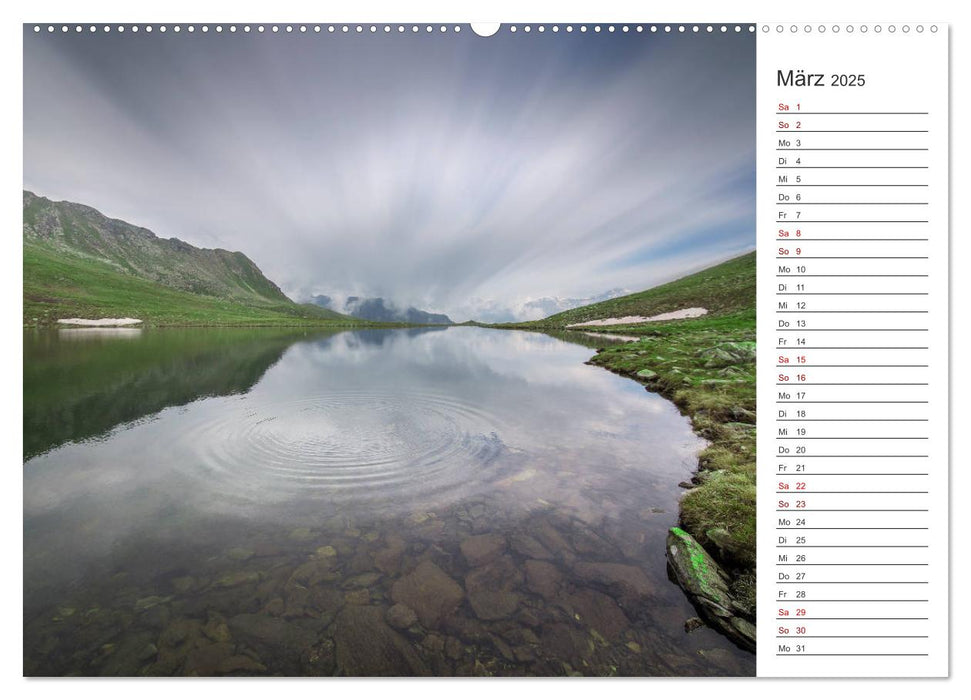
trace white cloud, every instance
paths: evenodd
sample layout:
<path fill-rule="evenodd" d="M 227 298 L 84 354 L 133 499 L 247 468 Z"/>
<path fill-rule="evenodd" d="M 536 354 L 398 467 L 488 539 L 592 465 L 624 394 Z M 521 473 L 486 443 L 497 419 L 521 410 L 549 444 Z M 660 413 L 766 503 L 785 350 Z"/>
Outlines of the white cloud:
<path fill-rule="evenodd" d="M 754 41 L 749 37 L 511 37 L 503 34 L 485 41 L 468 34 L 429 38 L 221 37 L 37 36 L 25 33 L 25 186 L 47 196 L 82 201 L 107 213 L 196 244 L 242 250 L 293 297 L 313 294 L 383 296 L 398 303 L 447 313 L 456 320 L 522 313 L 528 300 L 546 297 L 587 297 L 618 287 L 638 290 L 754 246 Z"/>

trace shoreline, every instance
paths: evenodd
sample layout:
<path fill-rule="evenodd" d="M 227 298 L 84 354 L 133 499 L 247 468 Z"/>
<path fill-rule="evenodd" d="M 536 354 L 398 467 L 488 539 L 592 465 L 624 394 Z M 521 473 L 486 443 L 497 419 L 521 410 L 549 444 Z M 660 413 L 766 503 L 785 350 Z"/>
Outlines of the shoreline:
<path fill-rule="evenodd" d="M 595 347 L 595 354 L 585 362 L 632 380 L 673 403 L 691 422 L 692 430 L 710 444 L 698 454 L 698 464 L 690 480 L 679 484 L 686 490 L 679 501 L 679 526 L 670 531 L 666 552 L 670 577 L 679 585 L 711 627 L 725 634 L 742 647 L 754 651 L 756 570 L 755 551 L 755 309 L 675 321 L 615 327 L 603 332 L 534 323 L 527 327 L 492 326 L 499 329 L 552 333 L 582 334 L 586 343 L 595 343 L 594 335 L 622 334 L 636 337 L 638 341 Z"/>
<path fill-rule="evenodd" d="M 707 527 L 703 522 L 692 522 L 690 506 L 686 517 L 685 498 L 694 491 L 701 499 L 710 494 L 698 493 L 713 472 L 719 471 L 717 464 L 725 449 L 732 449 L 713 432 L 706 416 L 678 396 L 675 388 L 662 374 L 647 370 L 636 371 L 610 365 L 609 353 L 625 346 L 599 349 L 585 364 L 599 367 L 641 384 L 649 392 L 658 394 L 676 406 L 680 413 L 690 419 L 693 432 L 707 441 L 709 445 L 698 454 L 697 463 L 690 481 L 678 484 L 688 490 L 679 500 L 679 527 L 672 528 L 669 536 L 667 557 L 671 577 L 683 590 L 709 625 L 725 634 L 742 647 L 755 652 L 755 568 L 753 560 L 750 566 L 747 554 L 738 550 L 745 545 L 734 541 L 730 532 L 721 539 L 715 534 L 720 528 Z M 696 563 L 703 558 L 714 572 L 705 572 L 705 566 L 682 565 L 677 550 L 678 542 L 691 551 L 690 556 Z M 755 417 L 752 412 L 753 430 Z"/>

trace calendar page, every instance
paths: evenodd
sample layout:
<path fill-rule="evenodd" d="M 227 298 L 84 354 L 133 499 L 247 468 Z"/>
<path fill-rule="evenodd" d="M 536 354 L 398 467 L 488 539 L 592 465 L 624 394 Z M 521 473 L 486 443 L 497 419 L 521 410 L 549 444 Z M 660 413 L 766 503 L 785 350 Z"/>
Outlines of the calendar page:
<path fill-rule="evenodd" d="M 804 25 L 764 23 L 759 38 L 757 140 L 759 400 L 761 411 L 758 453 L 759 620 L 772 620 L 770 637 L 763 634 L 758 652 L 759 672 L 765 675 L 947 675 L 947 552 L 948 220 L 948 112 L 946 28 L 935 25 Z M 899 39 L 916 38 L 914 45 L 902 48 Z"/>
<path fill-rule="evenodd" d="M 27 677 L 611 677 L 940 678 L 949 676 L 949 24 L 942 21 L 634 21 L 429 22 L 326 21 L 326 7 L 292 22 L 123 22 L 75 8 L 72 22 L 26 20 L 22 27 L 22 240 L 11 258 L 22 271 L 22 509 L 22 676 Z M 32 679 L 30 691 L 57 690 Z"/>

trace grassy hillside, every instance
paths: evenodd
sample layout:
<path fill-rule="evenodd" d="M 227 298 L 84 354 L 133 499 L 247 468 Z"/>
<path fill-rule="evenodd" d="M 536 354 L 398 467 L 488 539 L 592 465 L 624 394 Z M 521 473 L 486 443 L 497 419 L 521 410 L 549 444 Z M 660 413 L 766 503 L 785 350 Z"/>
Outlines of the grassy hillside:
<path fill-rule="evenodd" d="M 695 431 L 711 443 L 699 456 L 699 469 L 681 502 L 681 526 L 733 574 L 733 588 L 740 601 L 754 608 L 756 525 L 755 459 L 756 411 L 755 353 L 756 328 L 756 258 L 753 252 L 672 282 L 645 291 L 557 314 L 539 321 L 504 326 L 580 335 L 578 331 L 562 330 L 570 324 L 589 320 L 628 316 L 649 316 L 690 307 L 704 307 L 711 313 L 695 319 L 602 327 L 584 327 L 584 335 L 598 332 L 640 337 L 639 341 L 622 344 L 602 342 L 590 363 L 622 374 L 671 399 L 691 419 Z"/>
<path fill-rule="evenodd" d="M 25 241 L 23 250 L 24 276 L 23 290 L 24 320 L 25 325 L 51 325 L 59 318 L 76 317 L 86 318 L 131 317 L 142 319 L 149 325 L 277 325 L 368 324 L 313 305 L 298 305 L 287 300 L 276 302 L 254 298 L 247 303 L 173 289 L 120 271 L 106 262 L 80 257 L 52 249 L 48 246 Z"/>
<path fill-rule="evenodd" d="M 218 249 L 200 249 L 175 238 L 163 240 L 147 229 L 115 219 L 110 219 L 91 207 L 70 202 L 55 202 L 26 191 L 23 195 L 23 230 L 25 243 L 44 245 L 56 252 L 103 262 L 121 272 L 183 291 L 229 299 L 247 303 L 254 301 L 284 303 L 290 301 L 278 287 L 264 276 L 257 266 L 242 253 Z"/>
<path fill-rule="evenodd" d="M 177 239 L 160 239 L 146 229 L 106 217 L 88 206 L 67 202 L 54 202 L 25 191 L 23 195 L 23 316 L 25 325 L 52 325 L 60 318 L 132 317 L 141 319 L 148 325 L 371 325 L 313 304 L 295 304 L 242 253 L 196 248 Z"/>
<path fill-rule="evenodd" d="M 592 320 L 630 316 L 650 316 L 692 307 L 706 308 L 713 315 L 722 315 L 754 308 L 755 298 L 755 253 L 752 252 L 668 283 L 640 292 L 563 312 L 538 321 L 515 325 L 538 328 L 561 327 Z"/>

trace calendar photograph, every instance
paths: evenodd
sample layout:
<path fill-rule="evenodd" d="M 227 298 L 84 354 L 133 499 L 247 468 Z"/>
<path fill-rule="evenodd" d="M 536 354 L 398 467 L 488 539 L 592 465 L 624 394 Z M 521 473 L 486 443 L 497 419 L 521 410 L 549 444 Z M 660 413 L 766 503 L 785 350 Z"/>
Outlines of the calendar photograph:
<path fill-rule="evenodd" d="M 477 24 L 27 24 L 23 25 L 23 675 L 28 676 L 753 676 L 756 669 L 756 29 L 753 25 Z"/>

